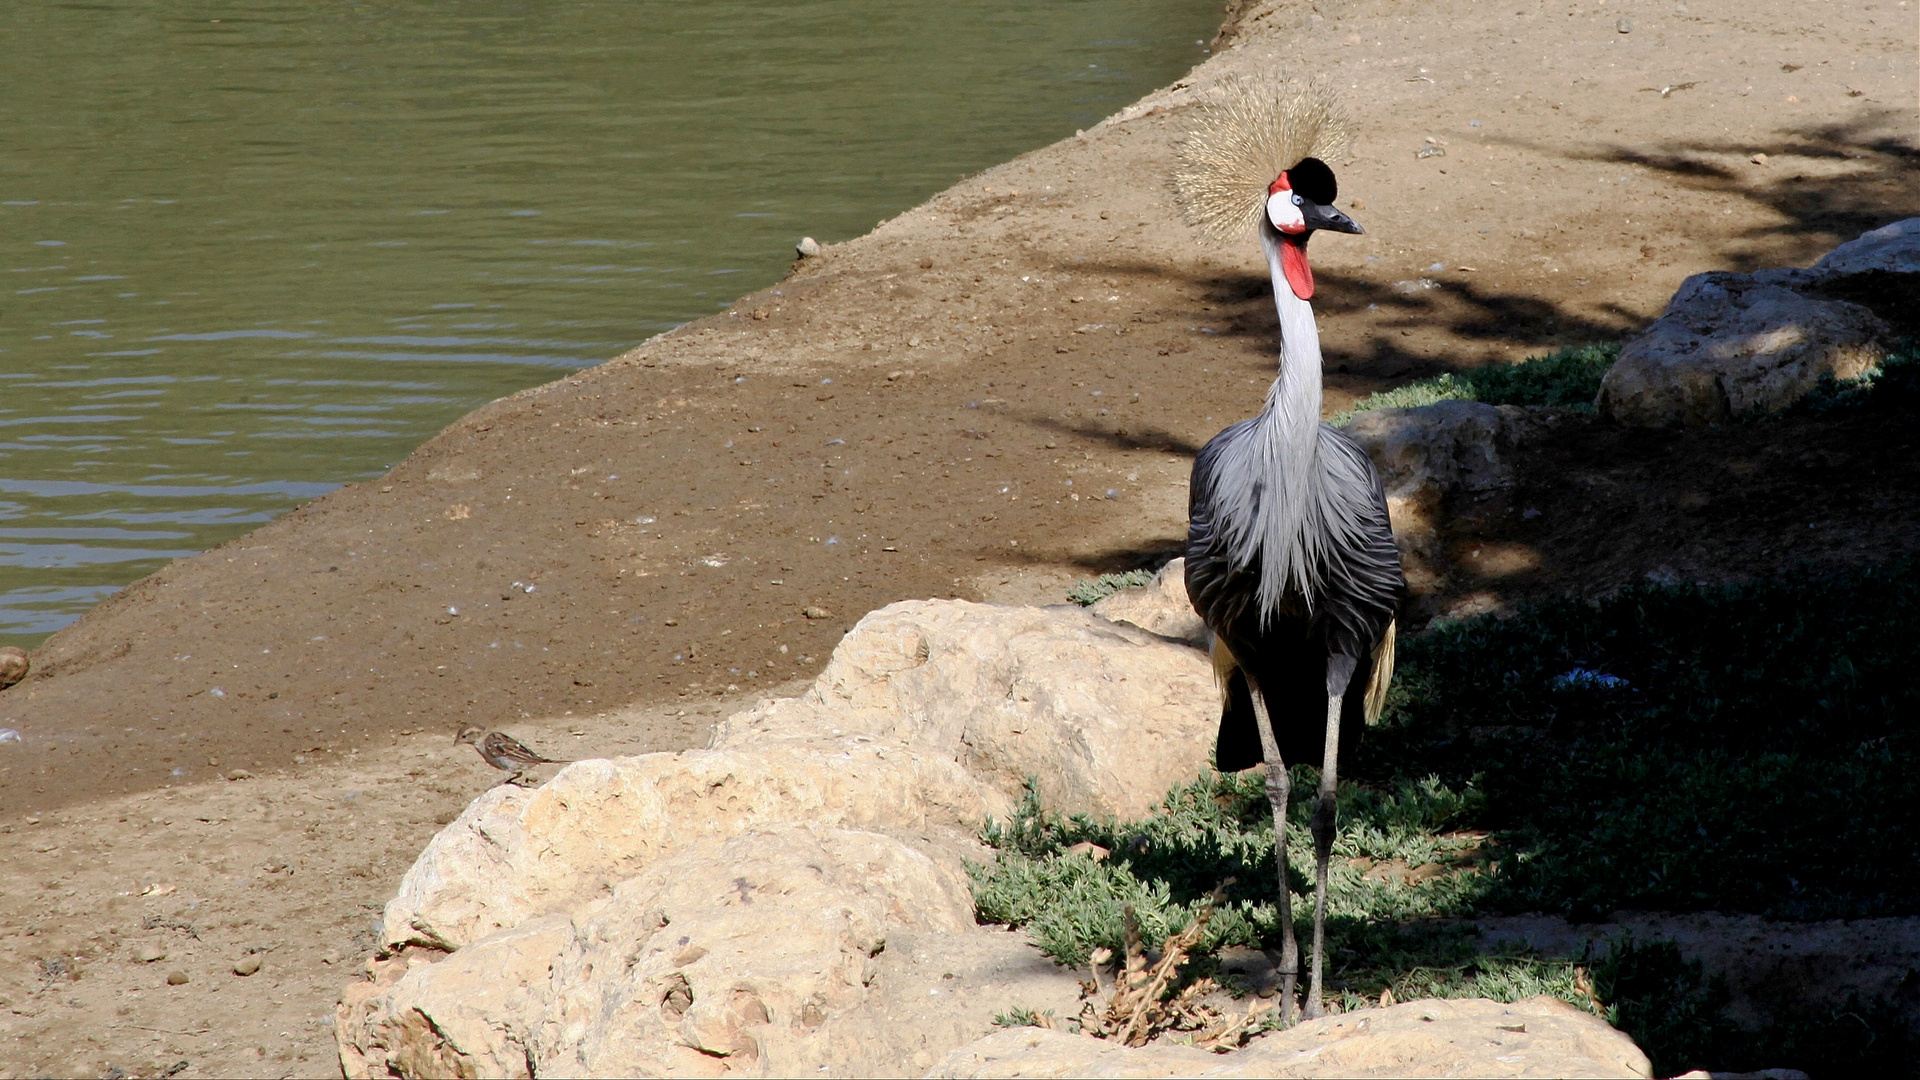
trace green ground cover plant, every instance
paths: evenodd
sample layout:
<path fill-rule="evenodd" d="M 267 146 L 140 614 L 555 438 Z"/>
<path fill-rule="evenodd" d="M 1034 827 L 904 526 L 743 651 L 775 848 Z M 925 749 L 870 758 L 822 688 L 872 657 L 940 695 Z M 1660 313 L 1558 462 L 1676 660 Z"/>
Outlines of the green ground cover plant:
<path fill-rule="evenodd" d="M 1592 412 L 1602 376 L 1618 357 L 1619 345 L 1611 343 L 1562 348 L 1549 355 L 1529 358 L 1512 364 L 1496 364 L 1441 375 L 1371 395 L 1331 420 L 1336 427 L 1350 423 L 1358 413 L 1377 409 L 1418 407 L 1446 400 L 1469 400 L 1501 405 L 1553 406 L 1579 412 Z"/>
<path fill-rule="evenodd" d="M 1799 576 L 1730 588 L 1640 585 L 1601 600 L 1542 603 L 1507 618 L 1458 621 L 1407 639 L 1387 715 L 1369 734 L 1340 791 L 1341 825 L 1329 881 L 1329 978 L 1340 1007 L 1357 1007 L 1380 997 L 1481 996 L 1510 1000 L 1546 993 L 1602 1014 L 1637 1038 L 1664 1074 L 1695 1067 L 1910 1068 L 1920 1046 L 1888 1002 L 1853 1002 L 1840 1009 L 1787 1007 L 1761 1032 L 1744 1031 L 1726 1015 L 1726 990 L 1667 942 L 1621 940 L 1588 956 L 1491 955 L 1479 947 L 1470 920 L 1481 914 L 1547 910 L 1594 922 L 1619 909 L 1752 912 L 1787 920 L 1920 913 L 1920 734 L 1920 686 L 1909 674 L 1920 627 L 1920 569 L 1907 563 L 1834 577 Z M 1259 772 L 1203 776 L 1170 792 L 1158 812 L 1142 821 L 1113 822 L 1049 814 L 1031 793 L 1012 817 L 983 830 L 996 859 L 972 869 L 980 918 L 1025 928 L 1045 954 L 1078 967 L 1095 948 L 1118 948 L 1122 912 L 1132 907 L 1149 939 L 1183 929 L 1206 891 L 1233 879 L 1196 950 L 1277 946 L 1271 823 Z M 1287 829 L 1295 895 L 1309 896 L 1308 802 L 1297 799 Z M 1312 790 L 1315 769 L 1296 767 L 1295 791 Z M 1302 935 L 1311 911 L 1296 903 Z"/>
<path fill-rule="evenodd" d="M 1816 388 L 1798 403 L 1794 411 L 1813 414 L 1881 407 L 1910 407 L 1920 400 L 1920 343 L 1909 338 L 1898 345 L 1878 364 L 1852 379 L 1837 379 L 1824 374 Z"/>
<path fill-rule="evenodd" d="M 1389 714 L 1362 749 L 1354 776 L 1381 781 L 1417 764 L 1446 784 L 1474 783 L 1485 800 L 1473 824 L 1493 831 L 1509 858 L 1484 903 L 1502 910 L 1550 910 L 1589 920 L 1619 908 L 1740 911 L 1793 920 L 1920 913 L 1920 747 L 1920 685 L 1910 677 L 1915 640 L 1920 637 L 1920 568 L 1906 563 L 1834 577 L 1801 576 L 1728 588 L 1643 585 L 1594 603 L 1562 601 L 1531 607 L 1508 619 L 1484 618 L 1438 627 L 1410 643 Z"/>
<path fill-rule="evenodd" d="M 1068 599 L 1075 604 L 1089 606 L 1114 593 L 1124 589 L 1144 586 L 1152 581 L 1155 572 L 1147 569 L 1136 569 L 1127 572 L 1104 574 L 1095 579 L 1088 579 L 1075 583 L 1068 592 Z"/>

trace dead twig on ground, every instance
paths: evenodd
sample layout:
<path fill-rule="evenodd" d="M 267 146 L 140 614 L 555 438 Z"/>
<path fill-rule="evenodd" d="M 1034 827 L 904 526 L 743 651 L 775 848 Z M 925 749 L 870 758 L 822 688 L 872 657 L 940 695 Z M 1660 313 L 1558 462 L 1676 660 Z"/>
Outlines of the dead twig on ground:
<path fill-rule="evenodd" d="M 1194 1032 L 1190 1042 L 1199 1048 L 1223 1052 L 1239 1046 L 1273 1004 L 1256 999 L 1243 1014 L 1229 1015 L 1204 999 L 1219 988 L 1211 977 L 1203 977 L 1168 995 L 1203 934 L 1231 879 L 1209 893 L 1186 928 L 1166 938 L 1158 962 L 1149 965 L 1135 911 L 1130 906 L 1123 911 L 1125 958 L 1109 992 L 1101 986 L 1100 967 L 1112 959 L 1111 950 L 1096 949 L 1090 959 L 1091 981 L 1082 981 L 1084 1003 L 1080 1014 L 1081 1032 L 1134 1047 L 1142 1046 L 1166 1031 Z M 1096 1005 L 1095 998 L 1107 994 L 1104 1006 Z"/>

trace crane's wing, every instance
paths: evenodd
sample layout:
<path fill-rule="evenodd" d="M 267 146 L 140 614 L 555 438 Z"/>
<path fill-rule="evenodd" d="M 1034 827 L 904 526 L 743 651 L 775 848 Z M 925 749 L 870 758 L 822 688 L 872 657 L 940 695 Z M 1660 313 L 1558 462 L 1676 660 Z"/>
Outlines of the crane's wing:
<path fill-rule="evenodd" d="M 1254 422 L 1250 420 L 1231 425 L 1208 442 L 1196 457 L 1191 473 L 1189 505 L 1189 532 L 1185 555 L 1185 582 L 1193 608 L 1214 631 L 1238 621 L 1254 593 L 1251 587 L 1232 588 L 1229 583 L 1235 576 L 1252 577 L 1243 569 L 1237 575 L 1225 537 L 1221 534 L 1217 498 L 1214 486 L 1215 462 L 1224 447 Z"/>
<path fill-rule="evenodd" d="M 1330 635 L 1330 645 L 1356 657 L 1374 653 L 1391 625 L 1407 587 L 1379 476 L 1366 452 L 1344 432 L 1322 424 L 1319 451 L 1324 471 L 1325 524 L 1335 538 L 1327 547 L 1331 556 L 1325 566 L 1328 613 L 1335 626 Z"/>

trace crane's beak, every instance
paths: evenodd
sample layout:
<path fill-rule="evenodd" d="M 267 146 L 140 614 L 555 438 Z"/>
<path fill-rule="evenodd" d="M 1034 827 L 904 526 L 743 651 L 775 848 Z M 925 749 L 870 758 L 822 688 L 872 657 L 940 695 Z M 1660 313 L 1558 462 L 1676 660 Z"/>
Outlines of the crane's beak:
<path fill-rule="evenodd" d="M 1331 205 L 1322 205 L 1304 200 L 1300 206 L 1306 227 L 1310 231 L 1329 231 L 1353 234 L 1363 234 L 1364 230 L 1358 223 Z"/>

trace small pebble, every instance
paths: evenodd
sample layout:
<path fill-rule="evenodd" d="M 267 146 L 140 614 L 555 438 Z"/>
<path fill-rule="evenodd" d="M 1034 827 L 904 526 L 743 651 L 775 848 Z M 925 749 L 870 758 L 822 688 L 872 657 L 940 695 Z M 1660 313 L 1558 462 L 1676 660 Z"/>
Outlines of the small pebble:
<path fill-rule="evenodd" d="M 803 237 L 796 246 L 796 251 L 799 257 L 804 258 L 816 256 L 821 252 L 821 246 L 813 237 Z"/>
<path fill-rule="evenodd" d="M 178 986 L 187 984 L 190 981 L 187 972 L 176 970 L 169 973 L 166 979 L 167 984 L 171 986 Z"/>
<path fill-rule="evenodd" d="M 1764 153 L 1756 153 L 1751 156 L 1750 160 L 1755 164 L 1760 165 L 1767 165 L 1769 160 L 1768 155 Z"/>
<path fill-rule="evenodd" d="M 1633 25 L 1631 20 L 1627 18 L 1622 18 L 1617 21 L 1616 28 L 1619 33 L 1624 34 L 1632 33 Z"/>
<path fill-rule="evenodd" d="M 262 962 L 258 955 L 248 955 L 239 960 L 232 968 L 234 974 L 242 977 L 251 976 L 260 970 Z"/>
<path fill-rule="evenodd" d="M 143 943 L 134 947 L 131 953 L 131 958 L 137 963 L 153 963 L 166 959 L 168 955 L 166 948 L 150 943 Z"/>
<path fill-rule="evenodd" d="M 822 607 L 814 606 L 809 606 L 804 608 L 802 613 L 804 617 L 810 620 L 818 620 L 831 618 L 832 614 L 829 610 Z"/>
<path fill-rule="evenodd" d="M 245 769 L 235 769 L 228 773 L 227 778 L 230 781 L 239 781 L 251 779 L 253 775 L 251 772 Z"/>

